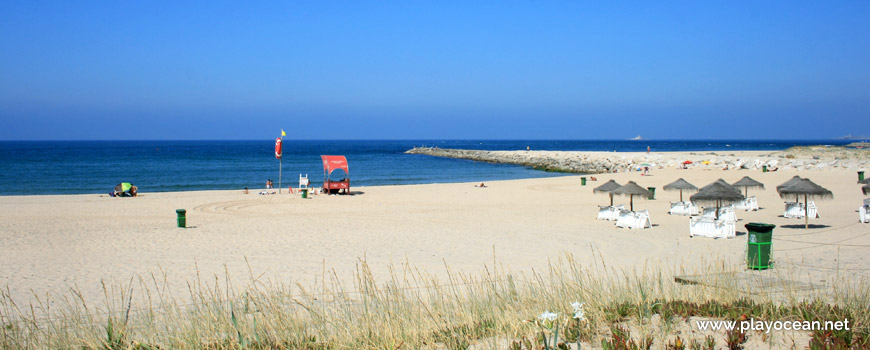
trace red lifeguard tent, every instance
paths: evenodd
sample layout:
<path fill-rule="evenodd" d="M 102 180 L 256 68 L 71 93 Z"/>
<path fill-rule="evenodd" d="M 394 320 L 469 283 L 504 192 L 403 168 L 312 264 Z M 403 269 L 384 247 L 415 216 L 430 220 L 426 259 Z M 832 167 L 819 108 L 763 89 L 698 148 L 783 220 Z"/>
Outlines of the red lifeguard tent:
<path fill-rule="evenodd" d="M 324 172 L 324 181 L 323 188 L 326 193 L 337 193 L 342 190 L 349 194 L 350 184 L 348 166 L 346 158 L 343 156 L 327 155 L 321 155 Z M 335 174 L 337 179 L 336 181 L 332 179 L 333 172 L 338 170 L 341 170 Z"/>

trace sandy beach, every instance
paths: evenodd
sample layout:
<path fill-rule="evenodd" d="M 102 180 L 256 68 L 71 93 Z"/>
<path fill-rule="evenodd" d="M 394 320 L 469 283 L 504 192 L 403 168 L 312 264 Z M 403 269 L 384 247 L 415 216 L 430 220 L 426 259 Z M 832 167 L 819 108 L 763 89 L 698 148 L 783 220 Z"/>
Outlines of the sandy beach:
<path fill-rule="evenodd" d="M 774 232 L 773 257 L 778 268 L 795 268 L 804 277 L 819 282 L 838 273 L 870 277 L 870 224 L 859 224 L 857 210 L 863 199 L 854 169 L 830 167 L 805 170 L 785 169 L 764 173 L 759 170 L 724 170 L 714 167 L 696 166 L 685 170 L 674 167 L 653 167 L 649 177 L 635 171 L 594 175 L 597 179 L 581 187 L 579 175 L 550 178 L 489 182 L 482 189 L 468 183 L 367 187 L 355 187 L 353 196 L 315 196 L 305 200 L 294 194 L 258 195 L 256 189 L 245 195 L 241 190 L 163 193 L 148 193 L 146 188 L 138 198 L 111 198 L 105 195 L 0 196 L 0 284 L 19 302 L 33 301 L 35 296 L 67 294 L 71 287 L 80 290 L 86 300 L 103 300 L 101 281 L 114 282 L 163 274 L 173 290 L 184 292 L 188 281 L 200 276 L 229 275 L 240 283 L 255 277 L 289 285 L 314 285 L 332 272 L 340 278 L 350 280 L 360 258 L 368 261 L 377 277 L 389 276 L 388 266 L 406 263 L 439 276 L 450 270 L 475 273 L 494 263 L 514 272 L 545 268 L 548 261 L 570 253 L 584 265 L 602 261 L 609 266 L 629 269 L 648 263 L 692 272 L 698 261 L 720 260 L 735 267 L 744 265 L 745 234 L 733 239 L 689 238 L 688 217 L 667 215 L 670 202 L 679 200 L 679 193 L 662 191 L 660 187 L 681 177 L 700 187 L 721 177 L 730 183 L 748 175 L 766 185 L 765 190 L 750 190 L 749 196 L 757 196 L 762 210 L 751 212 L 738 211 L 738 234 L 746 231 L 743 225 L 752 221 L 778 225 Z M 641 230 L 618 229 L 612 222 L 595 220 L 599 205 L 609 204 L 607 195 L 593 194 L 592 189 L 610 179 L 657 188 L 655 201 L 635 198 L 635 210 L 649 209 L 653 228 Z M 783 202 L 774 188 L 796 174 L 808 178 L 833 192 L 835 199 L 816 201 L 822 218 L 810 221 L 812 228 L 803 229 L 803 219 L 783 219 Z M 187 209 L 187 229 L 176 228 L 175 209 Z M 628 197 L 616 197 L 615 204 L 628 204 Z M 754 152 L 728 152 L 750 157 Z M 680 158 L 685 155 L 671 152 L 667 157 Z"/>

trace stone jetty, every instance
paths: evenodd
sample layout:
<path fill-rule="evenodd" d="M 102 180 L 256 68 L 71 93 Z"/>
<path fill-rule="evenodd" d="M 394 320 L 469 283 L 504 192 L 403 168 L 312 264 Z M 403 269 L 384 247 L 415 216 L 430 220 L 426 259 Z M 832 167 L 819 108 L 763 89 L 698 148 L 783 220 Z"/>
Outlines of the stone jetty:
<path fill-rule="evenodd" d="M 814 150 L 810 147 L 781 151 L 752 151 L 682 152 L 592 152 L 570 151 L 496 151 L 440 148 L 434 147 L 416 147 L 404 153 L 417 154 L 494 163 L 513 164 L 526 166 L 541 170 L 571 173 L 592 174 L 633 171 L 648 165 L 651 169 L 682 167 L 684 162 L 691 161 L 686 167 L 706 167 L 720 169 L 760 169 L 766 165 L 769 169 L 786 170 L 816 170 L 830 167 L 854 169 L 863 169 L 870 165 L 870 159 L 865 152 L 848 152 L 839 147 L 835 151 L 824 148 Z"/>

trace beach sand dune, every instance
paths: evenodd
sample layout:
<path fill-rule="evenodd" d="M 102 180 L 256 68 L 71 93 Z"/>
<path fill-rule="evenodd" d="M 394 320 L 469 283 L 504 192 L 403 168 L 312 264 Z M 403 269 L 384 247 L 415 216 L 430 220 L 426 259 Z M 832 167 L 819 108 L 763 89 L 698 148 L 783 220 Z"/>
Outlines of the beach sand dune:
<path fill-rule="evenodd" d="M 361 258 L 368 262 L 376 277 L 387 278 L 388 266 L 406 263 L 437 275 L 447 274 L 446 265 L 454 272 L 476 272 L 495 264 L 512 271 L 543 270 L 551 260 L 570 253 L 582 264 L 604 263 L 609 267 L 632 269 L 644 264 L 691 272 L 701 267 L 700 261 L 721 260 L 737 269 L 744 263 L 746 235 L 731 239 L 689 238 L 688 217 L 667 215 L 670 201 L 678 201 L 679 193 L 661 191 L 662 186 L 681 177 L 700 187 L 720 178 L 732 183 L 747 175 L 767 185 L 765 190 L 750 190 L 763 209 L 756 212 L 738 212 L 738 232 L 745 232 L 744 224 L 754 222 L 775 223 L 773 255 L 779 269 L 792 268 L 817 283 L 839 273 L 870 277 L 870 224 L 859 224 L 856 210 L 864 198 L 855 182 L 855 170 L 836 168 L 801 172 L 709 169 L 701 166 L 686 170 L 654 167 L 649 177 L 636 172 L 594 175 L 599 181 L 580 186 L 580 176 L 488 182 L 486 188 L 477 188 L 471 183 L 459 183 L 355 188 L 355 196 L 316 196 L 305 200 L 296 195 L 261 195 L 230 191 L 146 193 L 137 198 L 113 198 L 98 195 L 0 196 L 0 285 L 8 287 L 16 301 L 32 301 L 35 295 L 67 293 L 70 288 L 80 289 L 87 300 L 102 301 L 101 281 L 122 282 L 137 276 L 150 279 L 153 273 L 178 292 L 186 291 L 188 279 L 228 275 L 240 285 L 254 276 L 289 285 L 319 283 L 331 273 L 349 282 Z M 591 189 L 610 179 L 657 188 L 655 201 L 635 198 L 635 209 L 650 211 L 653 228 L 644 230 L 619 229 L 612 222 L 595 220 L 599 205 L 609 204 L 607 195 L 593 194 Z M 794 175 L 804 176 L 833 191 L 835 199 L 816 202 L 822 218 L 809 221 L 814 226 L 803 230 L 803 220 L 782 218 L 784 204 L 774 188 Z M 188 229 L 175 228 L 175 209 L 187 209 Z M 615 204 L 628 204 L 628 197 L 616 197 Z"/>

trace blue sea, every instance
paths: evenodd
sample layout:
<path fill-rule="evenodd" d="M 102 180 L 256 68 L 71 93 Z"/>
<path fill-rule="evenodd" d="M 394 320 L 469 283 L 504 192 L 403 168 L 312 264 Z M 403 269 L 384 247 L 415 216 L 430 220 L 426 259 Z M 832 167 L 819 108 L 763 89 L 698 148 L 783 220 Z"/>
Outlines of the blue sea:
<path fill-rule="evenodd" d="M 274 140 L 253 140 L 249 141 L 0 141 L 0 195 L 33 195 L 109 193 L 119 182 L 133 182 L 142 193 L 153 192 L 240 189 L 247 187 L 253 189 L 263 188 L 268 178 L 278 185 L 279 163 L 274 156 Z M 527 146 L 534 150 L 613 151 L 645 151 L 648 145 L 653 151 L 781 150 L 796 145 L 831 144 L 847 144 L 846 140 L 805 140 L 801 141 L 737 140 L 632 141 L 624 140 L 530 141 L 508 140 L 504 141 L 482 140 L 304 141 L 285 139 L 284 144 L 283 187 L 298 184 L 298 174 L 308 174 L 312 184 L 322 183 L 323 176 L 320 155 L 345 155 L 348 160 L 352 187 L 361 186 L 484 181 L 561 176 L 566 174 L 544 172 L 520 166 L 476 162 L 402 153 L 415 146 L 494 150 L 524 150 Z"/>

